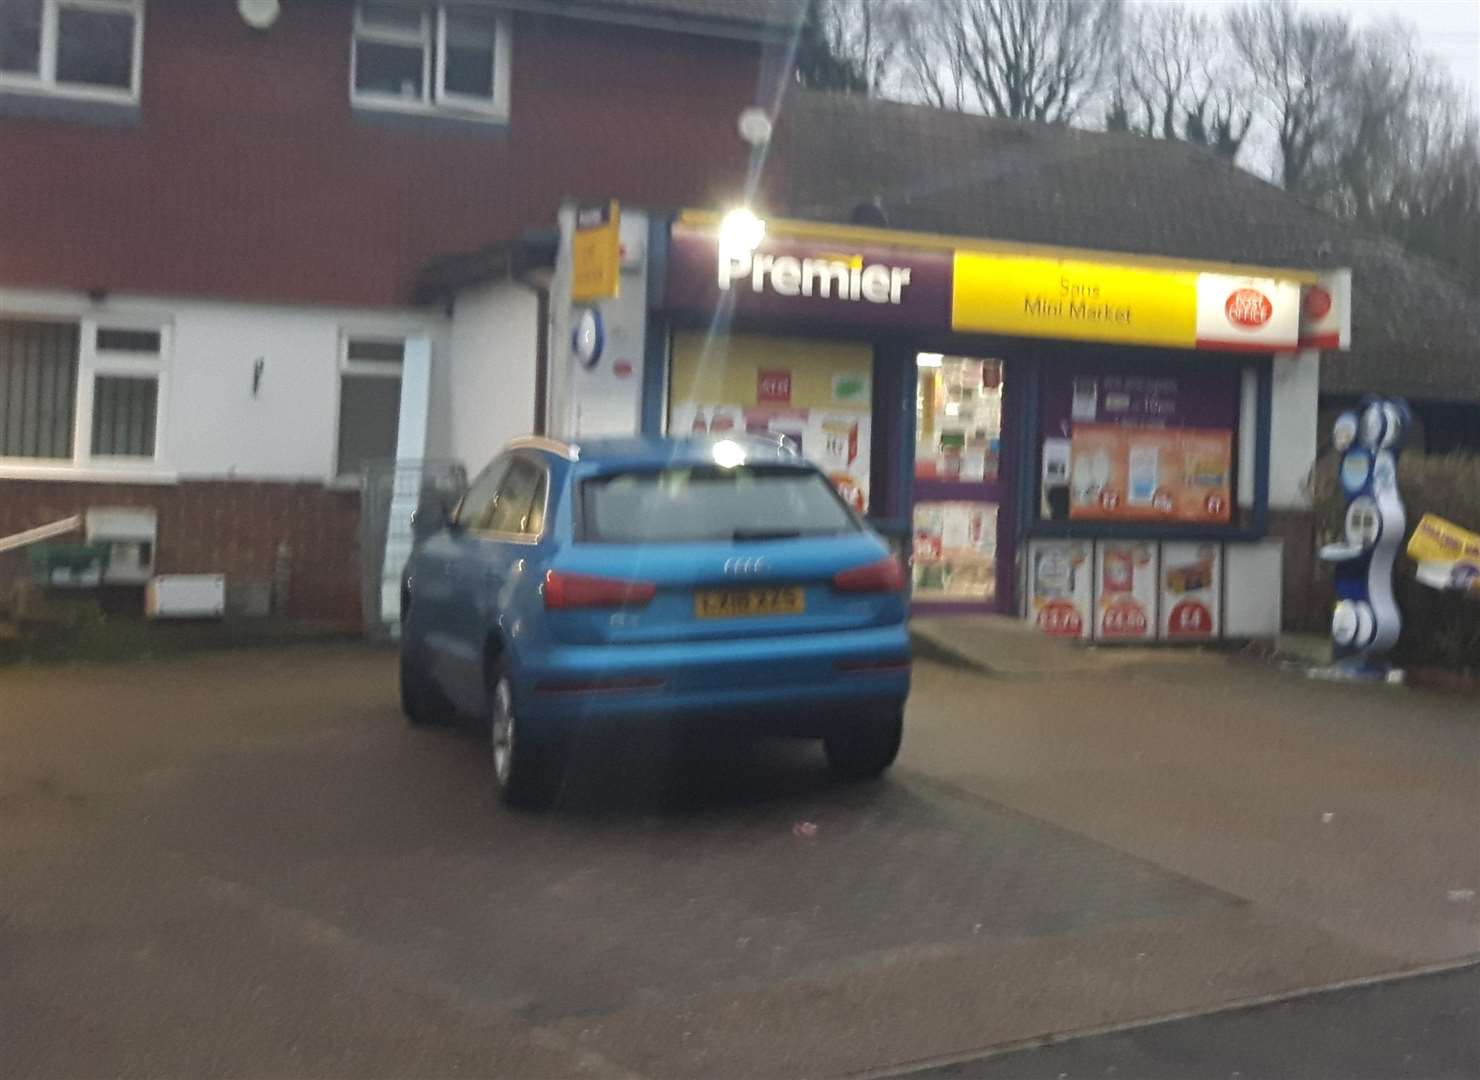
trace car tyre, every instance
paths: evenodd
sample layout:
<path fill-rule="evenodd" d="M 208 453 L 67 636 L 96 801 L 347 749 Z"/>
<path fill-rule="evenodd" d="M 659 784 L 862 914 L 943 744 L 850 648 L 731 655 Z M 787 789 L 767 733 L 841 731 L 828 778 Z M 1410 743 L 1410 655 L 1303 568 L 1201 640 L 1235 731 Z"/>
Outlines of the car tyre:
<path fill-rule="evenodd" d="M 878 777 L 894 763 L 902 741 L 903 711 L 901 706 L 836 730 L 825 737 L 824 742 L 829 767 L 835 776 L 844 780 L 862 780 Z"/>
<path fill-rule="evenodd" d="M 400 651 L 400 697 L 402 710 L 409 724 L 414 727 L 440 726 L 448 723 L 456 716 L 453 706 L 418 665 L 404 643 Z"/>
<path fill-rule="evenodd" d="M 495 783 L 500 801 L 509 806 L 534 810 L 547 808 L 555 802 L 565 776 L 565 757 L 561 744 L 551 738 L 536 738 L 519 722 L 514 705 L 512 681 L 507 664 L 500 660 L 491 676 L 489 693 L 490 711 L 489 731 Z"/>

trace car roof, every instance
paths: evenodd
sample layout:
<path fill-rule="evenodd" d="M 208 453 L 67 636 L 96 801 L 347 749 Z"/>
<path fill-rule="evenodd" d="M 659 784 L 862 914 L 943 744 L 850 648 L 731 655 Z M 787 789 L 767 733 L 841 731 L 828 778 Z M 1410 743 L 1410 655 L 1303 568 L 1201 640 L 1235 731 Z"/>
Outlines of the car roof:
<path fill-rule="evenodd" d="M 511 446 L 539 450 L 572 460 L 609 466 L 664 467 L 674 465 L 714 464 L 716 445 L 727 442 L 744 447 L 746 462 L 752 464 L 803 465 L 803 459 L 778 436 L 763 436 L 738 433 L 733 436 L 698 436 L 674 438 L 651 436 L 623 436 L 586 439 L 573 444 L 541 439 L 516 440 Z"/>

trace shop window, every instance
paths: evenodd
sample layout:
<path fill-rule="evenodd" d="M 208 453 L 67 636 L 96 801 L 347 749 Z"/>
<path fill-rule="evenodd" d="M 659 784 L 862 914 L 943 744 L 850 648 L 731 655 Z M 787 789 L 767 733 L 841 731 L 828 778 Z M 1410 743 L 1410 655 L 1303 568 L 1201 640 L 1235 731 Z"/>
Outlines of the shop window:
<path fill-rule="evenodd" d="M 849 504 L 860 513 L 868 510 L 872 441 L 872 345 L 734 334 L 716 338 L 694 333 L 679 333 L 673 338 L 669 432 L 673 435 L 747 433 L 785 440 L 826 474 Z"/>
<path fill-rule="evenodd" d="M 137 100 L 139 91 L 143 8 L 141 0 L 3 0 L 0 4 L 0 87 L 108 99 Z"/>
<path fill-rule="evenodd" d="M 395 460 L 399 427 L 404 339 L 346 338 L 341 364 L 337 451 L 337 475 L 343 478 L 361 475 L 370 462 Z"/>
<path fill-rule="evenodd" d="M 996 599 L 996 553 L 998 504 L 984 501 L 919 501 L 914 508 L 913 590 L 915 600 L 988 605 Z"/>
<path fill-rule="evenodd" d="M 999 479 L 1001 449 L 1003 373 L 1001 361 L 921 353 L 917 358 L 916 431 L 915 474 L 920 479 L 965 482 L 990 482 Z"/>
<path fill-rule="evenodd" d="M 387 108 L 432 111 L 462 111 L 484 118 L 505 119 L 508 112 L 508 53 L 510 26 L 508 17 L 475 5 L 447 4 L 411 4 L 365 0 L 357 6 L 353 41 L 352 96 L 356 104 Z"/>
<path fill-rule="evenodd" d="M 1038 514 L 1042 520 L 1061 522 L 1143 522 L 1149 525 L 1228 525 L 1235 520 L 1241 369 L 1231 363 L 1223 370 L 1174 371 L 1163 368 L 1088 371 L 1065 367 L 1050 367 L 1041 375 Z"/>

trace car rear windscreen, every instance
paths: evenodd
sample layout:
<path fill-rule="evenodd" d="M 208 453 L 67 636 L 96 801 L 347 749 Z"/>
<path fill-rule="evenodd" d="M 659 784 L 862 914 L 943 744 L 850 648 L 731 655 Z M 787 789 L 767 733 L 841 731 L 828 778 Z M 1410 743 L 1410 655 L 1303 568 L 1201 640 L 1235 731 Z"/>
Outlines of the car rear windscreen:
<path fill-rule="evenodd" d="M 588 479 L 581 484 L 581 540 L 616 543 L 758 540 L 841 534 L 858 530 L 858 523 L 826 479 L 813 469 L 781 466 L 686 466 L 616 473 Z"/>

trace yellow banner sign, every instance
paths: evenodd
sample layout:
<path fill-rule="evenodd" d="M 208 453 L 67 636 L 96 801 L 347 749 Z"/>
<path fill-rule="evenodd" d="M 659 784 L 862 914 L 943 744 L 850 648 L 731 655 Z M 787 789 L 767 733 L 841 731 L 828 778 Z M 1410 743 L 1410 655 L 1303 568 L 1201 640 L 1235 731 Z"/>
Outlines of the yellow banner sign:
<path fill-rule="evenodd" d="M 958 250 L 955 256 L 952 319 L 953 330 L 1030 336 L 1134 343 L 1190 348 L 1196 340 L 1198 277 L 1196 272 L 1110 265 L 1090 262 Z"/>
<path fill-rule="evenodd" d="M 613 200 L 604 206 L 577 209 L 576 224 L 572 240 L 572 260 L 571 299 L 576 302 L 587 302 L 618 297 L 620 273 L 619 205 Z"/>
<path fill-rule="evenodd" d="M 1434 514 L 1425 514 L 1418 524 L 1407 546 L 1407 553 L 1418 565 L 1418 578 L 1422 583 L 1438 589 L 1455 589 L 1466 591 L 1472 598 L 1480 599 L 1480 534 L 1466 530 Z"/>

